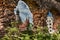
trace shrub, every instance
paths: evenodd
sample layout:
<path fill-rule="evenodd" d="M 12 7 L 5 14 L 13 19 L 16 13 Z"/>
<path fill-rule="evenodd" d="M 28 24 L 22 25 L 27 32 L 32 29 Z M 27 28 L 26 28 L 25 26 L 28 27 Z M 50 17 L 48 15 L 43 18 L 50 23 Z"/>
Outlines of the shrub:
<path fill-rule="evenodd" d="M 0 40 L 60 40 L 60 33 L 50 34 L 49 35 L 47 27 L 45 27 L 44 26 L 43 31 L 41 27 L 38 27 L 36 30 L 36 32 L 34 32 L 31 30 L 26 31 L 22 32 L 20 32 L 18 28 L 14 26 L 16 26 L 16 23 L 12 23 L 12 27 L 7 27 L 5 30 L 9 32 L 5 34 L 4 37 L 3 36 Z"/>

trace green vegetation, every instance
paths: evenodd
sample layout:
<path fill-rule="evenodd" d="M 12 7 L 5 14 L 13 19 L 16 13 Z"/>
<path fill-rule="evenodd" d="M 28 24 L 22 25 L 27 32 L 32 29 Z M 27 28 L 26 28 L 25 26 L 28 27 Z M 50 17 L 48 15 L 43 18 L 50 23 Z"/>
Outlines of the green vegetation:
<path fill-rule="evenodd" d="M 4 35 L 5 36 L 0 39 L 1 40 L 60 40 L 60 33 L 49 34 L 47 30 L 48 30 L 47 27 L 42 28 L 40 27 L 37 28 L 36 31 L 29 30 L 31 31 L 27 30 L 29 31 L 20 32 L 18 28 L 16 27 L 16 23 L 14 22 L 10 23 L 12 24 L 12 27 L 8 27 L 4 30 L 9 31 Z"/>

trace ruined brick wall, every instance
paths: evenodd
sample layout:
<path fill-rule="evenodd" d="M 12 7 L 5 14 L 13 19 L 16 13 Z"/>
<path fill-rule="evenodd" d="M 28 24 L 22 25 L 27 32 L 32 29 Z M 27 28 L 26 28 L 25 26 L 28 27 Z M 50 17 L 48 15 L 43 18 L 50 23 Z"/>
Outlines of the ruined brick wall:
<path fill-rule="evenodd" d="M 14 9 L 16 5 L 15 1 L 13 0 L 0 0 L 0 23 L 1 25 L 0 26 L 4 25 L 8 25 L 13 19 L 14 21 Z"/>
<path fill-rule="evenodd" d="M 59 24 L 60 25 L 59 23 L 60 23 L 60 22 L 59 23 L 58 24 L 56 20 L 58 20 L 59 21 L 60 18 L 60 13 L 58 9 L 59 8 L 59 2 L 55 1 L 54 2 L 52 0 L 50 2 L 49 1 L 46 1 L 47 3 L 46 5 L 44 5 L 45 7 L 42 8 L 39 8 L 40 3 L 42 5 L 40 2 L 40 1 L 35 0 L 30 2 L 30 1 L 26 3 L 30 5 L 30 9 L 32 9 L 31 11 L 32 11 L 33 14 L 33 17 L 34 17 L 34 24 L 37 26 L 38 24 L 39 26 L 45 26 L 46 25 L 46 22 L 45 21 L 46 21 L 46 16 L 48 11 L 51 11 L 53 15 L 54 18 L 54 25 L 56 25 Z M 56 4 L 56 6 L 52 6 L 52 4 L 51 3 L 53 3 L 53 5 L 55 4 L 55 2 L 57 2 Z M 41 1 L 44 2 L 43 0 Z M 50 7 L 51 5 L 52 7 Z M 51 8 L 49 9 L 49 7 Z M 58 8 L 55 7 L 58 7 Z M 35 2 L 33 3 L 33 2 Z M 48 7 L 46 8 L 46 7 Z M 49 2 L 49 3 L 48 2 Z M 49 3 L 50 3 L 50 4 Z M 56 24 L 55 24 L 56 23 Z"/>
<path fill-rule="evenodd" d="M 16 7 L 18 0 L 0 0 L 0 23 L 4 23 L 4 24 L 11 21 L 12 20 L 14 20 L 14 8 Z M 40 26 L 45 26 L 46 25 L 46 21 L 45 23 L 46 20 L 46 18 L 47 12 L 48 10 L 45 8 L 40 9 L 37 1 L 30 0 L 26 1 L 28 0 L 24 0 L 28 5 L 29 6 L 31 11 L 33 15 L 34 21 L 34 25 L 37 26 L 37 25 Z M 54 15 L 56 13 L 52 14 Z M 36 2 L 37 2 L 37 3 L 36 4 Z M 55 16 L 56 16 L 57 15 L 55 15 Z M 60 18 L 60 17 L 59 16 L 59 18 Z"/>
<path fill-rule="evenodd" d="M 4 24 L 8 24 L 8 23 L 12 21 L 10 20 L 14 20 L 14 8 L 16 7 L 18 0 L 13 1 L 15 0 L 0 0 L 0 16 L 1 14 L 0 19 L 1 19 L 0 22 Z M 34 20 L 34 25 L 37 25 L 35 26 L 39 25 L 43 26 L 45 21 L 46 15 L 46 13 L 43 13 L 47 10 L 43 9 L 42 10 L 40 9 L 39 8 L 35 1 L 29 0 L 28 1 L 26 0 L 24 1 L 29 5 L 30 9 L 33 14 Z"/>
<path fill-rule="evenodd" d="M 38 3 L 37 5 L 36 1 L 31 1 L 33 0 L 29 1 L 25 1 L 29 6 L 31 11 L 33 15 L 34 22 L 34 26 L 46 26 L 46 21 L 47 11 L 49 11 L 45 8 L 40 9 Z"/>

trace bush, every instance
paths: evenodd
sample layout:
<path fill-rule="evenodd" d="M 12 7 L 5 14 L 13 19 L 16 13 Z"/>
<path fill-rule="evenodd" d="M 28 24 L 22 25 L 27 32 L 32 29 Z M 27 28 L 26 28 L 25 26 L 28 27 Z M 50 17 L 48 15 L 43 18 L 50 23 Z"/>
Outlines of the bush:
<path fill-rule="evenodd" d="M 39 26 L 36 30 L 36 32 L 34 32 L 31 30 L 26 31 L 22 32 L 21 33 L 17 27 L 15 27 L 16 25 L 17 24 L 12 22 L 12 27 L 7 27 L 5 30 L 9 32 L 5 34 L 4 37 L 3 36 L 0 40 L 60 40 L 60 33 L 50 34 L 49 35 L 48 30 L 45 26 L 43 29 L 42 31 L 42 28 L 40 27 Z"/>

